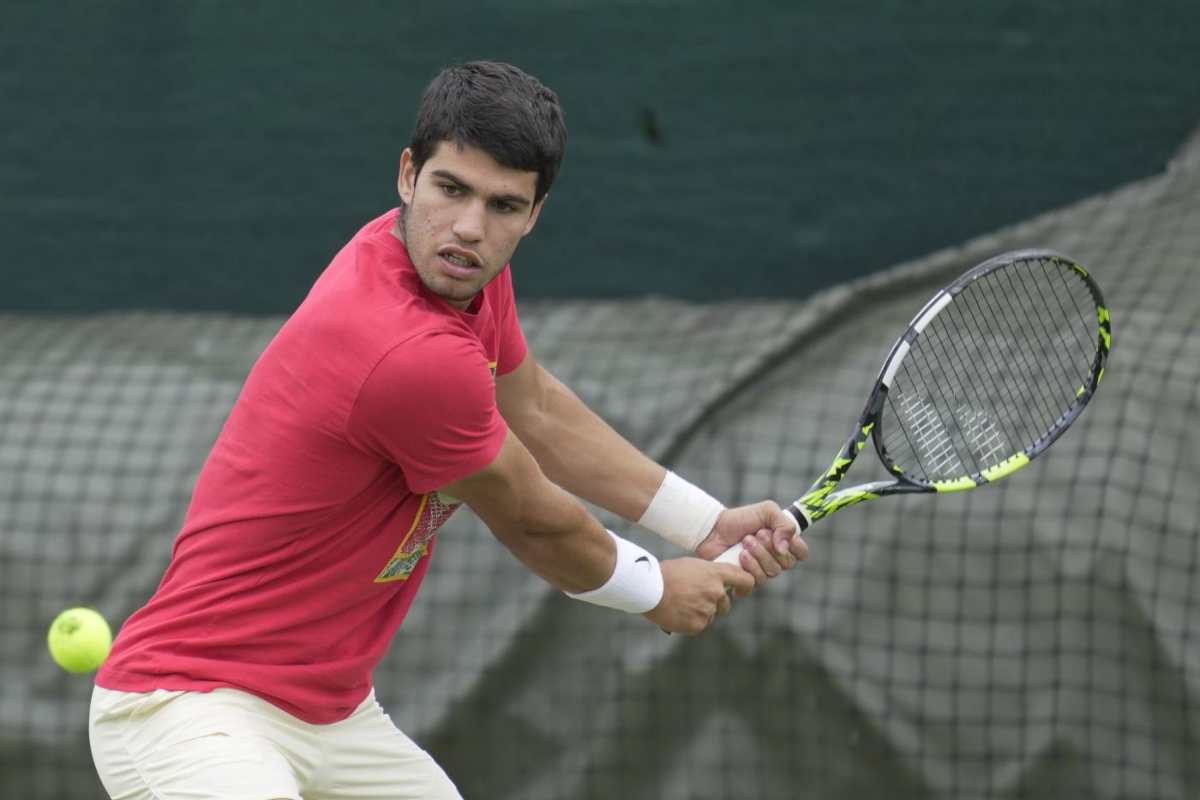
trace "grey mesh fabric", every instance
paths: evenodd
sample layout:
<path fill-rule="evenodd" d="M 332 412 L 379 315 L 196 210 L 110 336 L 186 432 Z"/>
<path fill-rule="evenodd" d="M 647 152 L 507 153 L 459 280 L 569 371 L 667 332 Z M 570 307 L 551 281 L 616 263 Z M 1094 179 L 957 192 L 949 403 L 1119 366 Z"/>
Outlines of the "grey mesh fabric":
<path fill-rule="evenodd" d="M 642 619 L 572 602 L 524 570 L 469 513 L 455 515 L 441 532 L 435 563 L 419 598 L 376 677 L 378 695 L 398 725 L 437 757 L 468 798 L 912 797 L 917 798 L 1187 798 L 1199 794 L 1200 606 L 1200 436 L 1193 429 L 1200 399 L 1200 137 L 1193 137 L 1161 175 L 800 302 L 540 302 L 521 305 L 533 353 L 628 437 L 728 503 L 796 498 L 826 466 L 849 431 L 889 345 L 931 293 L 970 266 L 1007 249 L 1041 245 L 1068 253 L 1090 269 L 1105 291 L 1113 322 L 1113 356 L 1097 398 L 1064 438 L 1029 467 L 981 491 L 938 497 L 892 498 L 848 508 L 813 527 L 811 560 L 743 602 L 704 637 L 667 637 Z M 115 314 L 84 317 L 0 316 L 0 597 L 5 635 L 0 656 L 0 796 L 37 798 L 100 796 L 85 740 L 89 679 L 63 674 L 47 658 L 43 636 L 51 618 L 66 605 L 93 604 L 117 625 L 145 600 L 162 574 L 195 477 L 253 361 L 282 320 L 211 315 Z M 607 523 L 666 557 L 669 546 L 606 515 Z M 850 471 L 849 483 L 881 477 L 866 456 Z"/>

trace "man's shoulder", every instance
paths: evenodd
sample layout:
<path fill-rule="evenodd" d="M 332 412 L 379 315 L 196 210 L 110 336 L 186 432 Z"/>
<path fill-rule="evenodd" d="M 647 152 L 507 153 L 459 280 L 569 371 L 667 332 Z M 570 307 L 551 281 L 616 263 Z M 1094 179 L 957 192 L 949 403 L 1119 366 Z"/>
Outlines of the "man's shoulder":
<path fill-rule="evenodd" d="M 375 304 L 352 307 L 324 306 L 319 302 L 290 319 L 281 334 L 320 358 L 371 368 L 390 353 L 398 349 L 417 349 L 430 354 L 443 347 L 448 339 L 474 340 L 468 329 L 432 308 L 429 303 L 418 295 Z"/>
<path fill-rule="evenodd" d="M 487 357 L 481 342 L 461 326 L 431 324 L 410 328 L 392 337 L 380 351 L 378 362 L 390 364 L 392 369 L 410 370 L 415 369 L 433 374 L 450 374 L 466 366 L 469 370 L 478 364 L 487 364 Z"/>
<path fill-rule="evenodd" d="M 370 236 L 390 231 L 395 224 L 399 213 L 399 208 L 392 208 L 372 219 L 363 225 L 354 236 L 351 241 Z"/>

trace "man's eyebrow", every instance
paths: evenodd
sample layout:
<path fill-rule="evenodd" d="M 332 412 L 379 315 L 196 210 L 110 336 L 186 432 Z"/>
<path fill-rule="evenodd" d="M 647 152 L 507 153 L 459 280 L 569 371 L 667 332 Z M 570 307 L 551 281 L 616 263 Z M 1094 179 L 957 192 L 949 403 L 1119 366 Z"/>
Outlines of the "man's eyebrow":
<path fill-rule="evenodd" d="M 531 205 L 531 199 L 519 194 L 513 194 L 507 193 L 489 197 L 489 200 L 502 202 L 517 206 L 526 206 Z M 474 187 L 450 171 L 443 169 L 438 169 L 433 171 L 433 176 L 449 181 L 466 190 L 474 191 Z"/>

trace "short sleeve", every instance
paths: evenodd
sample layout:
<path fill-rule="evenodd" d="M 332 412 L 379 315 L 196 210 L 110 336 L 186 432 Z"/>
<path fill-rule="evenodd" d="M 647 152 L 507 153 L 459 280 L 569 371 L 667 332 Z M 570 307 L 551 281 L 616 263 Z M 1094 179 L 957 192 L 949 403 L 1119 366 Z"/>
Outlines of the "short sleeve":
<path fill-rule="evenodd" d="M 519 321 L 511 279 L 511 269 L 506 269 L 503 283 L 499 288 L 496 315 L 499 339 L 499 350 L 496 375 L 504 375 L 519 367 L 529 350 Z"/>
<path fill-rule="evenodd" d="M 431 492 L 477 471 L 491 463 L 498 454 L 508 430 L 496 406 L 494 383 L 486 356 L 478 342 L 461 335 L 440 332 L 421 334 L 395 347 L 384 356 L 361 387 L 348 420 L 347 435 L 352 444 L 400 466 L 411 490 L 418 493 Z"/>

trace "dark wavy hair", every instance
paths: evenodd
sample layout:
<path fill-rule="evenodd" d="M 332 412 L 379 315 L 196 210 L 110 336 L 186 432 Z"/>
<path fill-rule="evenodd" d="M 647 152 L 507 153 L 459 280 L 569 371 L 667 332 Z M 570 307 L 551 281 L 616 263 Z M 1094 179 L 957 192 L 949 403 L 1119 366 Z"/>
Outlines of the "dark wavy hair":
<path fill-rule="evenodd" d="M 431 82 L 422 96 L 409 146 L 417 174 L 441 142 L 480 148 L 505 167 L 538 173 L 535 204 L 548 193 L 558 172 L 565 151 L 566 131 L 563 112 L 556 94 L 535 78 L 510 64 L 488 61 L 474 61 L 444 68 Z"/>

